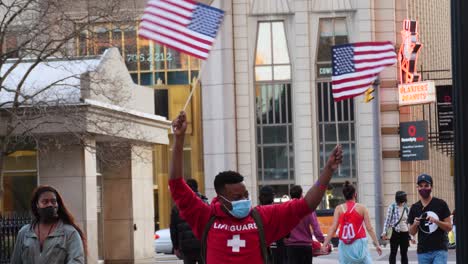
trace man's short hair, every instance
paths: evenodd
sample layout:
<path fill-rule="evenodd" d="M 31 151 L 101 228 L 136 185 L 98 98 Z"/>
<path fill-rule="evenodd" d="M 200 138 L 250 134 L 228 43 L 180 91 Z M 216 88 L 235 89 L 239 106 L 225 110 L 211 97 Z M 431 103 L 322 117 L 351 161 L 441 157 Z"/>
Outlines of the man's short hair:
<path fill-rule="evenodd" d="M 302 197 L 302 193 L 303 193 L 302 187 L 298 185 L 295 185 L 291 187 L 290 191 L 290 195 L 292 199 L 298 199 Z"/>
<path fill-rule="evenodd" d="M 269 185 L 265 185 L 260 188 L 259 194 L 262 196 L 274 196 L 275 192 L 274 194 L 274 189 L 270 186 Z"/>
<path fill-rule="evenodd" d="M 243 182 L 244 178 L 242 175 L 237 172 L 233 171 L 224 171 L 215 176 L 214 184 L 215 190 L 217 194 L 223 192 L 226 184 L 234 184 Z"/>
<path fill-rule="evenodd" d="M 275 195 L 274 190 L 271 186 L 267 185 L 263 186 L 262 186 L 259 191 L 259 197 L 260 205 L 264 205 L 273 204 L 274 202 L 274 197 Z"/>
<path fill-rule="evenodd" d="M 191 191 L 198 192 L 198 184 L 196 180 L 194 179 L 187 179 L 186 182 L 188 186 L 193 190 Z"/>

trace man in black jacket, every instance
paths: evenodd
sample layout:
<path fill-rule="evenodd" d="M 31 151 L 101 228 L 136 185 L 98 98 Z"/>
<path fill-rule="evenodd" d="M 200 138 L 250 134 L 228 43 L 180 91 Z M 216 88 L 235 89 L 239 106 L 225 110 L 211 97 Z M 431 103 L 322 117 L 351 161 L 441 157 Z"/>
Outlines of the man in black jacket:
<path fill-rule="evenodd" d="M 183 259 L 184 264 L 201 263 L 201 244 L 199 240 L 195 237 L 191 228 L 185 220 L 180 217 L 178 208 L 174 206 L 171 212 L 171 216 L 170 231 L 174 252 L 179 259 Z M 197 194 L 199 198 L 208 204 L 208 199 L 198 191 L 198 184 L 196 180 L 192 179 L 185 180 L 189 187 Z"/>
<path fill-rule="evenodd" d="M 271 263 L 274 264 L 280 264 L 287 263 L 286 250 L 286 248 L 284 244 L 284 239 L 282 238 L 271 244 L 270 247 L 272 260 Z M 274 203 L 274 199 L 275 195 L 274 190 L 271 186 L 267 185 L 265 185 L 260 189 L 259 193 L 259 197 L 260 205 L 269 205 Z"/>

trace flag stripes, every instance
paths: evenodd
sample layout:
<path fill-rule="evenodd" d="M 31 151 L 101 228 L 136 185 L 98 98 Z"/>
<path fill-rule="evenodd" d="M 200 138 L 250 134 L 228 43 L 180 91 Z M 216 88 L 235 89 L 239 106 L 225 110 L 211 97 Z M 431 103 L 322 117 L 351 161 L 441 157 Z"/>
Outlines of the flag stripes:
<path fill-rule="evenodd" d="M 332 92 L 335 101 L 339 101 L 357 96 L 365 92 L 375 80 L 380 72 L 386 67 L 395 64 L 397 60 L 396 56 L 395 49 L 390 42 L 363 42 L 334 46 L 332 49 L 332 66 L 333 70 L 332 81 Z"/>
<path fill-rule="evenodd" d="M 179 51 L 201 59 L 207 59 L 210 51 L 215 40 L 216 35 L 224 16 L 224 11 L 199 3 L 189 0 L 150 0 L 148 3 L 141 21 L 139 31 L 139 36 L 162 44 Z"/>

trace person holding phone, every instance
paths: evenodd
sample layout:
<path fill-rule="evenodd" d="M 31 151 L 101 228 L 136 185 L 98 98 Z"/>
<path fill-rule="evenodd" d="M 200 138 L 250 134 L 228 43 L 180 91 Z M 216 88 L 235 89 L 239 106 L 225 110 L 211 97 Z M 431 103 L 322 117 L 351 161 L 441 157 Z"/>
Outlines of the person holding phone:
<path fill-rule="evenodd" d="M 443 264 L 447 263 L 448 251 L 448 238 L 447 234 L 451 231 L 452 227 L 450 219 L 450 211 L 446 202 L 441 199 L 432 196 L 433 181 L 431 176 L 427 174 L 420 174 L 417 179 L 417 188 L 420 198 L 420 200 L 411 206 L 408 218 L 408 223 L 410 224 L 409 233 L 413 236 L 418 234 L 417 255 L 418 253 L 418 263 L 423 264 Z"/>

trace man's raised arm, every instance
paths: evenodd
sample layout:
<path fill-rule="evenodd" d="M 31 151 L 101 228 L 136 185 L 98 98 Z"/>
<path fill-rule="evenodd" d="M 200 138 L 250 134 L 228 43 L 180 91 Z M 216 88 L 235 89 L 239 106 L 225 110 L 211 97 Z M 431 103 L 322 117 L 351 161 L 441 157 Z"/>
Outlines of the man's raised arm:
<path fill-rule="evenodd" d="M 182 219 L 185 219 L 192 229 L 195 235 L 199 239 L 201 239 L 205 226 L 210 217 L 210 206 L 202 201 L 183 180 L 183 150 L 185 134 L 187 126 L 186 116 L 185 112 L 182 111 L 173 122 L 172 126 L 174 138 L 172 153 L 172 156 L 169 185 L 171 194 L 173 199 L 179 210 L 179 214 Z"/>
<path fill-rule="evenodd" d="M 316 183 L 309 189 L 305 197 L 305 199 L 309 207 L 313 210 L 319 205 L 326 190 L 333 174 L 338 167 L 342 160 L 343 153 L 341 145 L 337 145 L 333 150 L 329 157 L 326 165 L 322 171 L 320 176 Z"/>
<path fill-rule="evenodd" d="M 178 116 L 172 123 L 173 135 L 174 141 L 172 153 L 172 157 L 170 173 L 170 179 L 175 179 L 183 177 L 183 150 L 186 128 L 187 128 L 186 113 L 182 111 Z"/>

